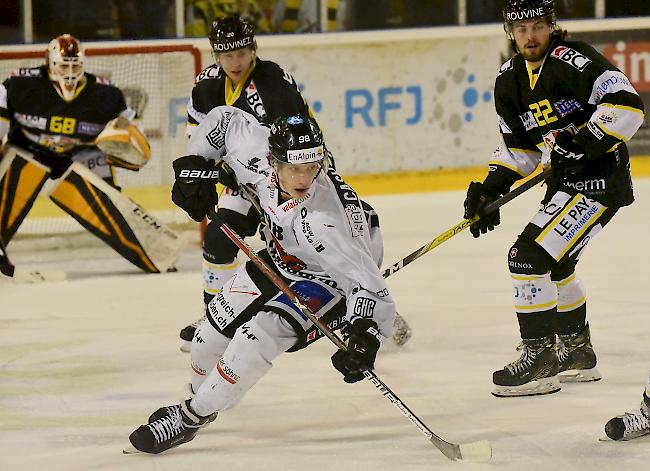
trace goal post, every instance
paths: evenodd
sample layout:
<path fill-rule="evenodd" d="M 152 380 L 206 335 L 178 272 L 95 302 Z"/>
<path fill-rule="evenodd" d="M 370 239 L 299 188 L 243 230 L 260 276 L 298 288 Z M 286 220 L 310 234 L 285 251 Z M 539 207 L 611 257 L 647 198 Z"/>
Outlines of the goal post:
<path fill-rule="evenodd" d="M 172 161 L 185 153 L 187 139 L 185 135 L 186 107 L 195 78 L 202 69 L 200 50 L 192 44 L 130 45 L 95 45 L 85 48 L 85 71 L 107 79 L 122 90 L 128 105 L 136 111 L 141 126 L 151 145 L 152 158 L 138 173 L 119 168 L 115 169 L 117 183 L 126 194 L 166 224 L 196 230 L 196 224 L 171 202 L 170 191 L 173 180 Z M 53 204 L 45 197 L 40 197 L 16 235 L 16 239 L 85 232 L 83 228 Z M 40 49 L 32 48 L 26 50 L 0 51 L 0 82 L 20 67 L 35 67 L 45 63 L 45 44 Z"/>

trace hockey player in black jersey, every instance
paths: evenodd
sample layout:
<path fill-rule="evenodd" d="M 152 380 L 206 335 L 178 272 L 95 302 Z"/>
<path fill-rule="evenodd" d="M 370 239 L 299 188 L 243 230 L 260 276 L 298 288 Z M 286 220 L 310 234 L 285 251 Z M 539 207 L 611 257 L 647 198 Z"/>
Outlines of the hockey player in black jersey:
<path fill-rule="evenodd" d="M 557 28 L 552 0 L 508 0 L 504 9 L 505 29 L 517 54 L 502 65 L 495 83 L 495 103 L 502 141 L 490 162 L 488 175 L 482 183 L 471 182 L 464 205 L 467 219 L 477 214 L 482 218 L 470 228 L 474 237 L 493 229 L 499 222 L 499 211 L 485 215 L 481 208 L 506 193 L 514 182 L 531 174 L 539 163 L 553 170 L 541 208 L 508 251 L 508 263 L 514 288 L 514 301 L 522 341 L 520 358 L 493 374 L 494 395 L 501 397 L 546 394 L 560 391 L 560 381 L 594 381 L 600 379 L 586 318 L 586 290 L 574 269 L 587 244 L 613 217 L 620 208 L 634 201 L 626 142 L 634 135 L 644 121 L 644 106 L 638 94 L 626 76 L 588 44 L 564 39 L 567 33 Z"/>
<path fill-rule="evenodd" d="M 293 77 L 276 63 L 258 58 L 254 27 L 248 20 L 235 15 L 215 21 L 212 26 L 209 38 L 213 52 L 215 63 L 202 71 L 197 78 L 188 106 L 187 134 L 191 136 L 193 131 L 213 108 L 224 105 L 233 106 L 252 114 L 262 124 L 271 124 L 278 116 L 299 114 L 313 116 Z M 237 258 L 238 248 L 220 231 L 220 222 L 215 220 L 208 224 L 205 234 L 203 248 L 204 303 L 206 304 L 221 291 L 222 285 L 236 272 L 238 265 Z M 221 220 L 225 221 L 244 238 L 255 234 L 260 221 L 259 213 L 238 190 L 233 174 L 226 165 L 219 172 L 225 187 L 219 198 L 219 213 Z M 188 353 L 197 326 L 204 317 L 182 329 L 180 335 L 182 341 L 181 350 Z M 411 335 L 409 325 L 398 315 L 394 343 L 402 346 Z M 223 180 L 224 175 L 232 176 Z M 249 165 L 257 165 L 252 160 Z"/>
<path fill-rule="evenodd" d="M 133 122 L 136 113 L 129 108 L 121 91 L 105 79 L 86 72 L 84 64 L 85 57 L 81 42 L 66 33 L 50 41 L 46 53 L 46 64 L 38 67 L 19 69 L 0 84 L 0 140 L 7 138 L 0 162 L 0 236 L 8 246 L 48 179 L 52 180 L 47 191 L 54 202 L 92 233 L 103 240 L 133 264 L 147 272 L 165 271 L 178 253 L 180 239 L 166 228 L 142 223 L 142 215 L 151 216 L 116 190 L 112 166 L 118 166 L 138 171 L 150 158 L 149 142 Z"/>

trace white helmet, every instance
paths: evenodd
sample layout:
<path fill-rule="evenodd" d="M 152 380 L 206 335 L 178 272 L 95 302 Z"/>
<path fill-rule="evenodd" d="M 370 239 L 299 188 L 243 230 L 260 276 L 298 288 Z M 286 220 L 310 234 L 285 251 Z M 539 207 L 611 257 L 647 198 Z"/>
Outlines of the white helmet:
<path fill-rule="evenodd" d="M 67 101 L 71 101 L 74 97 L 80 83 L 84 78 L 84 53 L 80 41 L 74 37 L 68 34 L 64 34 L 54 39 L 49 43 L 46 54 L 46 58 L 49 78 L 55 83 L 55 87 L 61 96 Z"/>

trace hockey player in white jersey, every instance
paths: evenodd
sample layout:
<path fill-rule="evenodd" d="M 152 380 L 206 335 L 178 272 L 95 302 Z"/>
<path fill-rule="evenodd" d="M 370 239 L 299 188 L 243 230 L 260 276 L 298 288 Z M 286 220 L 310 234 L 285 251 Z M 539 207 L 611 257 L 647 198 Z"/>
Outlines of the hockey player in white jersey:
<path fill-rule="evenodd" d="M 395 305 L 379 269 L 383 255 L 383 244 L 376 215 L 328 165 L 322 135 L 316 123 L 306 115 L 276 119 L 270 131 L 249 114 L 233 107 L 221 106 L 211 111 L 192 136 L 188 148 L 190 154 L 174 161 L 176 179 L 172 199 L 193 217 L 204 215 L 217 200 L 213 182 L 217 176 L 213 169 L 222 158 L 234 171 L 240 183 L 249 185 L 257 195 L 266 221 L 263 234 L 268 247 L 261 254 L 290 285 L 307 306 L 332 330 L 342 328 L 348 340 L 348 350 L 335 352 L 331 362 L 349 384 L 363 379 L 363 370 L 372 368 L 381 343 L 392 335 Z M 311 323 L 251 262 L 241 266 L 208 306 L 207 318 L 198 328 L 191 347 L 191 397 L 177 405 L 160 408 L 129 437 L 135 451 L 159 453 L 193 439 L 199 429 L 214 420 L 218 412 L 234 407 L 249 389 L 270 370 L 274 359 L 285 351 L 296 351 L 309 345 L 321 336 Z"/>

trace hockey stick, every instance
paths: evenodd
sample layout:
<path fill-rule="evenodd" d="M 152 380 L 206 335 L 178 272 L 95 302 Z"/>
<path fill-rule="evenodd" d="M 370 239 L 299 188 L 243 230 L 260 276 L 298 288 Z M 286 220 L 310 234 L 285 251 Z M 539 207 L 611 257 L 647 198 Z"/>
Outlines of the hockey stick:
<path fill-rule="evenodd" d="M 363 370 L 364 376 L 407 418 L 450 460 L 463 460 L 479 462 L 486 462 L 491 458 L 492 452 L 490 443 L 485 440 L 463 444 L 456 444 L 445 441 L 430 430 L 392 391 L 373 371 Z M 347 347 L 343 341 L 314 315 L 301 301 L 296 294 L 254 251 L 245 241 L 226 224 L 222 222 L 221 229 L 248 257 L 300 310 L 306 316 L 310 319 L 312 323 L 340 349 L 346 351 Z M 211 218 L 216 217 L 216 213 L 212 209 L 207 216 Z"/>
<path fill-rule="evenodd" d="M 383 271 L 382 276 L 385 278 L 393 274 L 443 243 L 464 230 L 480 219 L 477 215 L 470 219 L 466 219 L 444 232 L 426 244 Z M 489 204 L 485 208 L 485 213 L 491 213 L 544 180 L 551 175 L 552 170 L 549 168 L 519 186 L 498 199 Z"/>
<path fill-rule="evenodd" d="M 11 279 L 16 282 L 23 283 L 34 283 L 47 282 L 64 281 L 66 278 L 66 273 L 62 271 L 58 271 L 44 272 L 26 269 L 20 266 L 16 266 L 11 263 L 6 252 L 4 245 L 0 239 L 0 274 Z"/>

